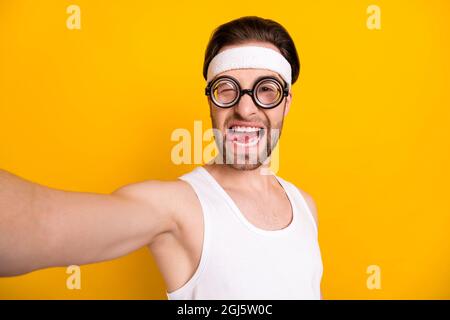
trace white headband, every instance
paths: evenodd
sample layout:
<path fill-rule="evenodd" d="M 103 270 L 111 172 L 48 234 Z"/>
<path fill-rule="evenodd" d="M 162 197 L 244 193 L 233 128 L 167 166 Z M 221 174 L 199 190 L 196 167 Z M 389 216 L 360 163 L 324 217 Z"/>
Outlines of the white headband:
<path fill-rule="evenodd" d="M 207 82 L 209 82 L 218 74 L 228 70 L 249 68 L 264 69 L 270 70 L 278 73 L 288 85 L 289 89 L 291 86 L 291 66 L 284 56 L 272 49 L 259 46 L 243 46 L 224 50 L 216 55 L 211 61 L 208 67 L 207 76 Z"/>

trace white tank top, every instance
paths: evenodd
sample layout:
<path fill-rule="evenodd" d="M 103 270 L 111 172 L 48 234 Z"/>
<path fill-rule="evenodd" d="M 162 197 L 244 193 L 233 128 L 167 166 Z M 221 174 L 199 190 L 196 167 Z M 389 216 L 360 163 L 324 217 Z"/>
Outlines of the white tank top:
<path fill-rule="evenodd" d="M 248 221 L 232 199 L 215 179 L 204 167 L 198 166 L 194 170 L 179 177 L 191 185 L 198 197 L 202 208 L 204 225 L 204 237 L 200 262 L 192 277 L 181 287 L 170 293 L 166 292 L 168 299 L 260 299 L 264 300 L 277 299 L 321 299 L 320 286 L 323 269 L 316 223 L 305 200 L 297 188 L 292 184 L 275 175 L 278 181 L 286 192 L 293 209 L 293 219 L 287 227 L 273 231 L 260 229 Z"/>

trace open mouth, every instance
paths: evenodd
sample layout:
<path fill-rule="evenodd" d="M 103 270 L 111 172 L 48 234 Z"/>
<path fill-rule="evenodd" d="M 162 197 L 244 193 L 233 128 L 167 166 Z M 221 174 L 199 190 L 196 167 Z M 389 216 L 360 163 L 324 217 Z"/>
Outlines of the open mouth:
<path fill-rule="evenodd" d="M 261 139 L 264 135 L 265 130 L 263 127 L 251 126 L 233 125 L 227 128 L 226 135 L 226 140 L 238 146 L 245 147 L 251 147 L 256 146 Z"/>

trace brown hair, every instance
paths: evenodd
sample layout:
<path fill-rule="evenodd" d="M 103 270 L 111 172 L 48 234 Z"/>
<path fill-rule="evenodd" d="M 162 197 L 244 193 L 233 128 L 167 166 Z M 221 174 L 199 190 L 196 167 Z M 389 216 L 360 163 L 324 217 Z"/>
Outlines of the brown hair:
<path fill-rule="evenodd" d="M 290 64 L 292 69 L 292 78 L 291 83 L 294 84 L 298 78 L 300 70 L 300 61 L 293 41 L 286 29 L 278 23 L 272 20 L 254 16 L 246 16 L 228 22 L 219 26 L 213 31 L 206 49 L 203 68 L 203 75 L 206 81 L 208 65 L 211 61 L 219 52 L 224 46 L 237 44 L 249 41 L 255 41 L 268 42 L 277 47 Z"/>

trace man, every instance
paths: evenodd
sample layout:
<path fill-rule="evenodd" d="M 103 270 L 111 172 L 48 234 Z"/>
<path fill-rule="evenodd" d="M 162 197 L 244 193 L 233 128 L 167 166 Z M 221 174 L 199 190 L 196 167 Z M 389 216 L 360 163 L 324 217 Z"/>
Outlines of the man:
<path fill-rule="evenodd" d="M 291 85 L 297 80 L 300 66 L 295 46 L 287 31 L 274 21 L 257 17 L 244 17 L 219 26 L 214 32 L 207 47 L 203 72 L 207 85 L 205 89 L 219 153 L 214 162 L 201 166 L 173 181 L 145 181 L 124 186 L 108 195 L 56 190 L 26 180 L 0 170 L 0 276 L 12 276 L 54 266 L 79 265 L 114 259 L 144 246 L 149 246 L 166 283 L 168 299 L 321 299 L 320 286 L 322 274 L 322 262 L 318 243 L 316 210 L 312 198 L 292 184 L 273 174 L 263 174 L 262 169 L 267 169 L 271 153 L 277 142 L 292 101 Z"/>

